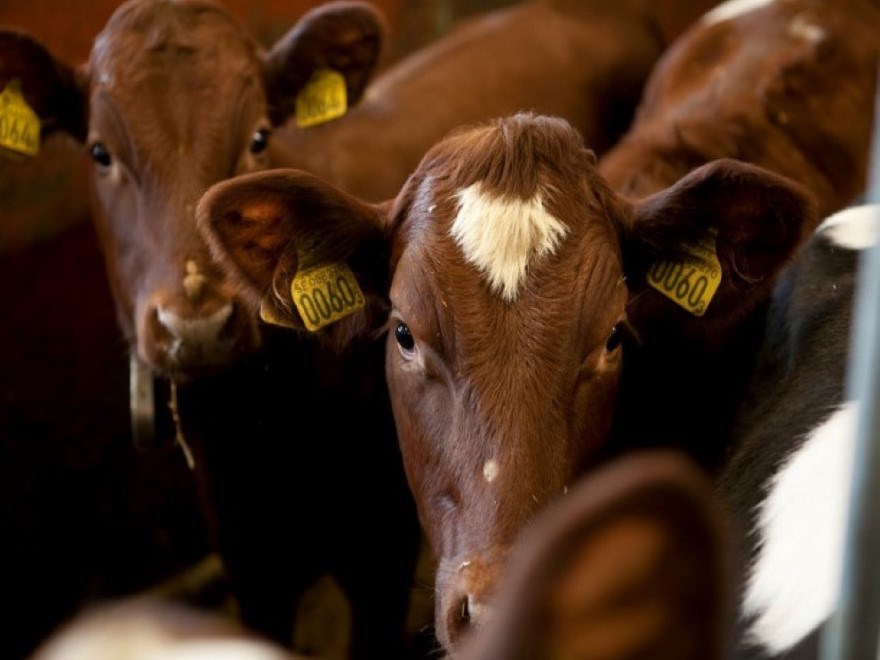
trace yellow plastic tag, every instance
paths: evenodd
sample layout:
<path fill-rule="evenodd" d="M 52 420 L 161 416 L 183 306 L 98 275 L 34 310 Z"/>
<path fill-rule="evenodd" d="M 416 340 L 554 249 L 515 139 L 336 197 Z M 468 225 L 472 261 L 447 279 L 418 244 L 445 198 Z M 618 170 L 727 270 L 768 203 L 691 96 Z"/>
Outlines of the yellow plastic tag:
<path fill-rule="evenodd" d="M 687 246 L 684 250 L 689 256 L 677 261 L 657 261 L 649 271 L 647 279 L 649 285 L 674 302 L 696 316 L 704 315 L 721 282 L 722 276 L 721 266 L 716 254 L 715 239 L 711 238 L 696 245 Z"/>
<path fill-rule="evenodd" d="M 333 70 L 317 70 L 310 80 L 300 92 L 296 100 L 296 122 L 299 127 L 307 127 L 325 123 L 345 115 L 347 111 L 347 101 L 346 82 L 343 75 Z"/>
<path fill-rule="evenodd" d="M 0 148 L 25 155 L 34 156 L 39 153 L 40 141 L 40 121 L 38 116 L 28 105 L 21 92 L 20 81 L 12 78 L 0 94 Z"/>
<path fill-rule="evenodd" d="M 313 332 L 339 320 L 364 307 L 365 298 L 350 268 L 344 263 L 333 263 L 297 273 L 291 283 L 291 297 L 299 312 L 307 329 Z"/>

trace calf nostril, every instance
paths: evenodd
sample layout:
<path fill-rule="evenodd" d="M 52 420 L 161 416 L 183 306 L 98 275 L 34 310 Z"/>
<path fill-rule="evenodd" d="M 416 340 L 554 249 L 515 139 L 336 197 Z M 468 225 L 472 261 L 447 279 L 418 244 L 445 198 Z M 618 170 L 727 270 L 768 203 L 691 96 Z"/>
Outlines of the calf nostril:
<path fill-rule="evenodd" d="M 450 609 L 447 624 L 448 634 L 450 643 L 455 643 L 470 627 L 471 623 L 470 600 L 468 596 L 464 594 Z"/>

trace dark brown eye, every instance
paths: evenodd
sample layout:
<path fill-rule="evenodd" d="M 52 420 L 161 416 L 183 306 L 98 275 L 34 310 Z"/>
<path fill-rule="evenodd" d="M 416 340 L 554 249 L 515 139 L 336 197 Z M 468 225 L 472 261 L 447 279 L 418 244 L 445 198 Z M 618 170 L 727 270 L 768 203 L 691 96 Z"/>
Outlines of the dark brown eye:
<path fill-rule="evenodd" d="M 606 351 L 612 352 L 620 346 L 624 337 L 624 331 L 620 324 L 615 324 L 606 342 Z"/>
<path fill-rule="evenodd" d="M 89 149 L 90 155 L 94 162 L 104 167 L 108 167 L 112 162 L 112 158 L 109 152 L 103 143 L 99 142 L 94 142 Z"/>
<path fill-rule="evenodd" d="M 406 351 L 412 351 L 415 346 L 415 342 L 410 330 L 407 325 L 401 322 L 397 322 L 395 328 L 395 338 L 402 349 Z"/>
<path fill-rule="evenodd" d="M 261 128 L 252 135 L 250 146 L 250 153 L 256 155 L 262 153 L 267 148 L 270 134 L 270 130 L 267 128 Z"/>

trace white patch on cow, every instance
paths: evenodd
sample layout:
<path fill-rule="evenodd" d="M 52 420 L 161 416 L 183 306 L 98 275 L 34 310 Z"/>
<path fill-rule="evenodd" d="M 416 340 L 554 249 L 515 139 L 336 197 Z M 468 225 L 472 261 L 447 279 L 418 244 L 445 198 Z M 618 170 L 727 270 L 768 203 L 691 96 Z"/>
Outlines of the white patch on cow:
<path fill-rule="evenodd" d="M 153 660 L 157 658 L 168 660 L 281 660 L 288 657 L 286 653 L 268 644 L 257 640 L 228 638 L 208 639 L 182 639 L 166 630 L 162 624 L 143 617 L 134 617 L 130 620 L 120 621 L 115 619 L 102 623 L 91 621 L 80 629 L 72 628 L 44 648 L 40 657 L 46 660 L 93 660 L 97 658 L 128 658 L 132 660 Z"/>
<path fill-rule="evenodd" d="M 825 38 L 826 34 L 824 30 L 820 27 L 810 23 L 802 16 L 798 16 L 794 20 L 788 30 L 790 36 L 801 39 L 813 44 L 817 44 Z"/>
<path fill-rule="evenodd" d="M 839 596 L 839 584 L 855 438 L 857 404 L 850 402 L 842 406 L 811 432 L 803 445 L 781 467 L 769 485 L 769 494 L 760 507 L 756 529 L 760 547 L 744 595 L 743 612 L 754 618 L 750 631 L 751 639 L 775 655 L 792 647 L 831 615 Z"/>
<path fill-rule="evenodd" d="M 716 7 L 703 15 L 701 20 L 704 25 L 710 25 L 732 19 L 762 7 L 775 1 L 773 0 L 728 0 L 728 1 Z"/>
<path fill-rule="evenodd" d="M 837 246 L 852 250 L 863 250 L 871 247 L 877 242 L 880 231 L 880 205 L 864 205 L 846 209 L 829 217 L 817 228 L 816 232 L 826 237 Z"/>
<path fill-rule="evenodd" d="M 527 201 L 486 192 L 480 182 L 459 191 L 456 195 L 459 204 L 458 212 L 450 231 L 468 261 L 479 269 L 487 278 L 491 289 L 508 301 L 513 301 L 524 278 L 531 259 L 552 254 L 569 231 L 565 225 L 546 210 L 541 192 Z"/>
<path fill-rule="evenodd" d="M 488 483 L 492 483 L 498 475 L 500 470 L 498 462 L 494 459 L 490 459 L 484 464 L 483 471 L 483 475 L 485 479 Z"/>

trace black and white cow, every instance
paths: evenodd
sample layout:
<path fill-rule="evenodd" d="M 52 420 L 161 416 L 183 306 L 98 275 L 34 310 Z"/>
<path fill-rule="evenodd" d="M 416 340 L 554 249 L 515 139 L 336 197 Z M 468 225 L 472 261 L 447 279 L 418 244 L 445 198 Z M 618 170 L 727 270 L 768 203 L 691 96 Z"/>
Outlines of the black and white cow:
<path fill-rule="evenodd" d="M 820 625 L 831 615 L 838 599 L 840 565 L 843 554 L 846 510 L 855 437 L 856 403 L 844 399 L 849 351 L 853 300 L 860 252 L 874 244 L 880 223 L 879 207 L 864 206 L 845 210 L 826 219 L 776 286 L 768 311 L 765 337 L 756 359 L 753 379 L 736 421 L 734 436 L 737 441 L 720 477 L 719 491 L 737 517 L 743 553 L 749 564 L 742 583 L 742 657 L 817 657 Z"/>

